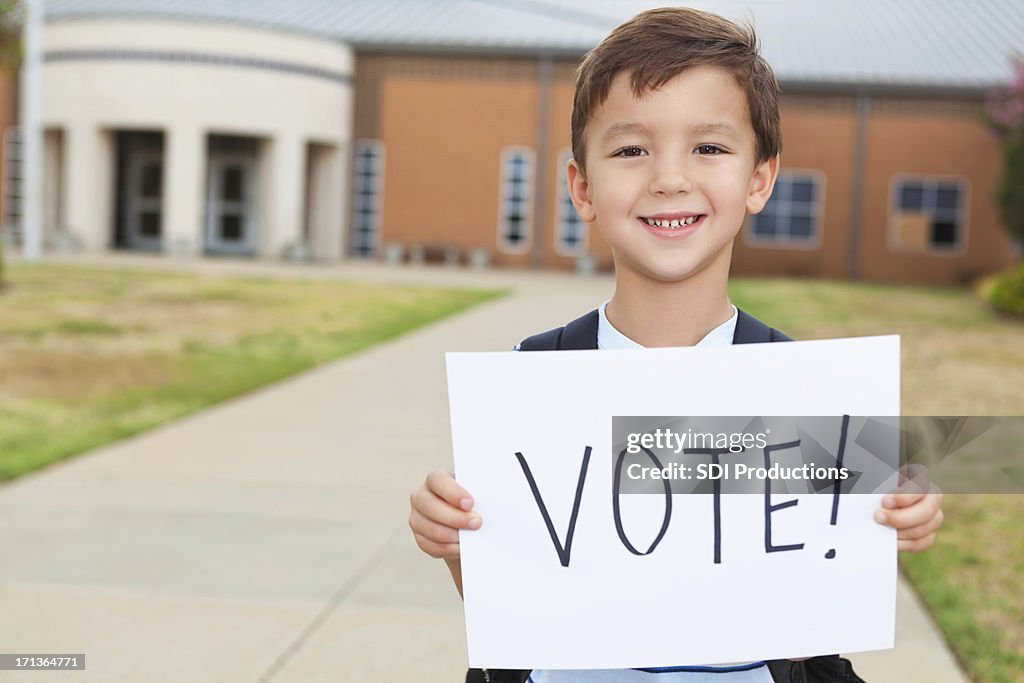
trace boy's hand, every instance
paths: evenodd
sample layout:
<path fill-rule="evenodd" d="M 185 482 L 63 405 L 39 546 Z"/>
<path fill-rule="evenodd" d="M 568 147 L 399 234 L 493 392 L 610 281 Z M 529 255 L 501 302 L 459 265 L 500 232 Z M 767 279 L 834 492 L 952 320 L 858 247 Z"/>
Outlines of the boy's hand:
<path fill-rule="evenodd" d="M 473 502 L 471 495 L 456 482 L 452 473 L 439 470 L 430 473 L 423 484 L 410 495 L 411 510 L 409 523 L 419 548 L 432 557 L 445 559 L 448 563 L 457 562 L 460 556 L 458 531 L 462 529 L 477 530 L 483 522 L 481 516 L 472 512 Z"/>
<path fill-rule="evenodd" d="M 930 548 L 934 543 L 937 531 L 943 522 L 944 516 L 941 508 L 943 496 L 940 490 L 930 482 L 927 472 L 923 467 L 911 465 L 908 473 L 901 473 L 901 479 L 905 479 L 896 490 L 884 496 L 882 500 L 882 506 L 875 511 L 874 518 L 876 522 L 890 526 L 898 531 L 898 547 L 900 551 L 919 552 Z"/>

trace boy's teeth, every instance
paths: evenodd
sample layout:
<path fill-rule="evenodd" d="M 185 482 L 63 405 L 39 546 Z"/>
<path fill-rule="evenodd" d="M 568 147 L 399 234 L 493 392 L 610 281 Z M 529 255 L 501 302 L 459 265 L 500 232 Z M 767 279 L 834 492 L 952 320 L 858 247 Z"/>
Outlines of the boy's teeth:
<path fill-rule="evenodd" d="M 699 217 L 698 215 L 694 215 L 681 220 L 660 220 L 647 218 L 643 218 L 648 225 L 665 228 L 677 228 L 681 226 L 690 225 L 696 221 Z"/>

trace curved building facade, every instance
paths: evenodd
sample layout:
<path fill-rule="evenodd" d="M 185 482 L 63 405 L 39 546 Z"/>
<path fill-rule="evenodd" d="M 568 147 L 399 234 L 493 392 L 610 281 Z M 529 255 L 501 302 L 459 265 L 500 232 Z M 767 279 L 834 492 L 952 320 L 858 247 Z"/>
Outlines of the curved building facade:
<path fill-rule="evenodd" d="M 297 33 L 181 19 L 89 18 L 47 22 L 43 31 L 44 235 L 49 242 L 93 250 L 120 248 L 183 254 L 215 254 L 272 257 L 303 255 L 323 261 L 340 258 L 343 248 L 351 130 L 353 51 L 344 44 Z"/>
<path fill-rule="evenodd" d="M 490 0 L 294 0 L 268 3 L 219 0 L 47 0 L 43 35 L 42 95 L 44 174 L 40 210 L 47 245 L 72 250 L 128 249 L 178 254 L 335 260 L 343 258 L 588 270 L 612 267 L 612 249 L 576 214 L 566 188 L 574 72 L 583 54 L 640 5 L 596 0 L 585 9 L 563 2 L 494 2 Z M 969 12 L 952 0 L 936 3 L 930 21 L 921 25 L 887 0 L 829 1 L 812 18 L 801 4 L 708 0 L 706 9 L 755 23 L 780 82 L 784 154 L 775 192 L 762 213 L 747 218 L 734 245 L 733 270 L 742 275 L 787 275 L 933 284 L 968 282 L 1018 261 L 1021 249 L 1002 228 L 994 197 L 999 181 L 1001 147 L 985 118 L 989 89 L 1014 77 L 1009 56 L 1020 51 L 1024 4 L 1001 0 Z M 0 230 L 18 238 L 22 212 L 20 140 L 0 77 L 0 125 L 4 131 Z M 954 43 L 968 51 L 953 60 L 947 46 Z"/>

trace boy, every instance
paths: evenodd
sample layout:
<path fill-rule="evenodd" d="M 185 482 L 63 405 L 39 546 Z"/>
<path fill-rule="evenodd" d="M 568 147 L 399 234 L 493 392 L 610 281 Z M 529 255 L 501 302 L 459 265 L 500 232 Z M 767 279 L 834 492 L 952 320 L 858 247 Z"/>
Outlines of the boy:
<path fill-rule="evenodd" d="M 613 250 L 617 286 L 611 301 L 568 327 L 576 334 L 582 328 L 593 329 L 594 342 L 574 348 L 626 348 L 709 345 L 788 339 L 737 310 L 728 299 L 727 286 L 732 244 L 748 213 L 760 212 L 770 197 L 778 171 L 781 142 L 778 103 L 779 90 L 773 72 L 758 53 L 755 34 L 713 14 L 683 8 L 647 10 L 617 28 L 585 57 L 577 72 L 572 121 L 573 160 L 568 164 L 568 183 L 574 206 L 583 220 L 596 226 Z M 779 680 L 858 680 L 846 661 L 834 656 L 817 658 L 801 664 L 756 662 L 720 667 L 686 666 L 654 671 L 535 671 L 528 675 L 533 682 L 562 681 L 755 682 Z M 411 497 L 410 525 L 420 548 L 431 556 L 444 558 L 461 595 L 458 529 L 479 530 L 483 520 L 473 512 L 473 499 L 448 472 L 432 472 Z M 941 494 L 899 493 L 886 496 L 874 519 L 899 530 L 899 550 L 917 551 L 929 548 L 942 521 Z M 524 341 L 523 350 L 537 347 L 539 339 L 561 339 L 561 333 Z M 751 338 L 748 331 L 757 328 L 764 338 Z"/>

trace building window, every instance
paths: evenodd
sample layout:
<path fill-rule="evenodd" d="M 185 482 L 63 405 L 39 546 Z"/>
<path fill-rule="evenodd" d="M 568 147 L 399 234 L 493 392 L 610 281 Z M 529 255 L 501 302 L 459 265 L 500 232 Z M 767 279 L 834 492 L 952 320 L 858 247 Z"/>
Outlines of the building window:
<path fill-rule="evenodd" d="M 354 143 L 353 208 L 352 254 L 359 256 L 374 256 L 378 248 L 384 164 L 384 146 L 380 140 L 364 139 Z"/>
<path fill-rule="evenodd" d="M 19 234 L 22 222 L 22 147 L 20 127 L 7 127 L 3 137 L 3 229 L 11 231 L 12 235 Z"/>
<path fill-rule="evenodd" d="M 528 249 L 532 230 L 532 192 L 535 156 L 533 150 L 525 147 L 508 147 L 501 152 L 498 242 L 499 249 L 507 252 L 522 253 Z"/>
<path fill-rule="evenodd" d="M 573 205 L 567 183 L 567 163 L 572 157 L 572 151 L 567 149 L 562 151 L 559 158 L 556 193 L 557 197 L 555 223 L 556 227 L 555 244 L 556 251 L 561 254 L 569 256 L 578 256 L 586 253 L 588 238 L 588 224 L 581 219 Z"/>
<path fill-rule="evenodd" d="M 892 204 L 891 241 L 897 250 L 908 251 L 955 250 L 962 245 L 964 238 L 964 218 L 967 200 L 966 183 L 961 179 L 906 177 L 896 179 L 892 187 Z"/>
<path fill-rule="evenodd" d="M 785 170 L 780 172 L 771 196 L 761 212 L 752 216 L 748 231 L 748 241 L 757 244 L 762 243 L 774 246 L 816 246 L 819 239 L 821 210 L 823 195 L 824 176 L 821 172 Z"/>

